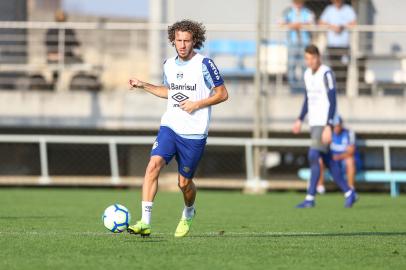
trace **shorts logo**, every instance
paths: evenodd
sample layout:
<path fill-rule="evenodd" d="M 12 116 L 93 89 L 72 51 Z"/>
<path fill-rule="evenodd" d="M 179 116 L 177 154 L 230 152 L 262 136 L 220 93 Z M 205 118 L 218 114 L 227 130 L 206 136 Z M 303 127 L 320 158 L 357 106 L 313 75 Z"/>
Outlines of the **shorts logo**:
<path fill-rule="evenodd" d="M 153 145 L 152 149 L 156 149 L 158 146 L 158 141 L 155 141 Z"/>
<path fill-rule="evenodd" d="M 183 72 L 182 71 L 178 71 L 176 76 L 178 80 L 184 79 L 183 78 Z"/>
<path fill-rule="evenodd" d="M 185 166 L 184 168 L 183 166 L 183 171 L 186 173 L 190 172 L 190 168 Z"/>
<path fill-rule="evenodd" d="M 173 95 L 172 94 L 172 99 L 173 99 L 178 102 L 181 102 L 187 100 L 189 97 L 179 92 L 177 93 Z"/>

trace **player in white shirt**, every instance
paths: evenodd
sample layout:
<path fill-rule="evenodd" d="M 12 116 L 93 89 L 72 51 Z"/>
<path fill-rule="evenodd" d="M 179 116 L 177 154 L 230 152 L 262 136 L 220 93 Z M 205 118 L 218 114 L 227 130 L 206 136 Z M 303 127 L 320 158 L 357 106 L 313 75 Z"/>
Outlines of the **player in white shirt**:
<path fill-rule="evenodd" d="M 223 80 L 216 66 L 212 60 L 197 53 L 193 49 L 201 49 L 205 40 L 205 29 L 203 24 L 188 20 L 184 20 L 175 23 L 168 28 L 168 40 L 175 48 L 178 55 L 165 61 L 164 66 L 164 85 L 160 86 L 147 83 L 135 78 L 128 81 L 133 88 L 140 88 L 156 96 L 167 99 L 167 109 L 161 120 L 161 126 L 156 140 L 153 145 L 150 160 L 146 170 L 142 191 L 142 219 L 128 229 L 129 233 L 149 236 L 151 232 L 151 215 L 154 198 L 157 192 L 158 180 L 161 169 L 175 157 L 178 164 L 178 184 L 183 194 L 185 206 L 183 210 L 181 219 L 175 231 L 175 237 L 182 237 L 187 235 L 189 231 L 196 212 L 194 206 L 196 194 L 196 189 L 193 179 L 198 164 L 203 154 L 208 133 L 211 111 L 211 106 L 226 101 L 229 96 Z"/>
<path fill-rule="evenodd" d="M 304 77 L 306 89 L 305 98 L 300 116 L 296 121 L 292 130 L 296 134 L 300 132 L 302 123 L 307 113 L 310 128 L 311 138 L 311 145 L 308 153 L 308 157 L 311 169 L 311 177 L 305 200 L 296 207 L 301 208 L 310 208 L 315 206 L 316 187 L 320 176 L 320 166 L 319 159 L 321 158 L 330 171 L 336 183 L 345 194 L 345 207 L 351 207 L 357 201 L 357 194 L 348 185 L 342 176 L 340 167 L 337 161 L 333 160 L 329 145 L 332 139 L 332 129 L 333 119 L 336 112 L 336 85 L 333 71 L 327 66 L 322 64 L 320 54 L 318 48 L 313 45 L 308 45 L 305 50 L 305 59 L 307 67 Z"/>

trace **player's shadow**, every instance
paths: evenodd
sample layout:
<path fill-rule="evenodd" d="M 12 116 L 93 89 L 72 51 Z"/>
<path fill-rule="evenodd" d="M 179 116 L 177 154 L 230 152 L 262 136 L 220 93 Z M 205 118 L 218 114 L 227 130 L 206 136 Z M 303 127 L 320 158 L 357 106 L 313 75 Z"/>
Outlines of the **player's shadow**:
<path fill-rule="evenodd" d="M 218 238 L 271 238 L 294 237 L 310 237 L 308 238 L 317 237 L 352 237 L 357 236 L 361 237 L 366 236 L 377 236 L 381 237 L 398 236 L 406 236 L 406 232 L 352 232 L 334 233 L 336 232 L 330 233 L 247 233 L 234 233 L 221 232 L 217 233 L 203 234 L 192 235 L 188 237 L 195 238 L 205 238 L 209 237 Z"/>
<path fill-rule="evenodd" d="M 156 243 L 167 242 L 168 240 L 161 236 L 155 236 L 147 237 L 143 238 L 139 236 L 134 236 L 127 238 L 123 241 L 125 242 L 129 242 L 146 243 Z"/>
<path fill-rule="evenodd" d="M 26 220 L 33 219 L 37 220 L 37 219 L 41 220 L 42 219 L 59 219 L 64 217 L 62 216 L 0 216 L 0 220 L 18 220 L 22 219 Z"/>

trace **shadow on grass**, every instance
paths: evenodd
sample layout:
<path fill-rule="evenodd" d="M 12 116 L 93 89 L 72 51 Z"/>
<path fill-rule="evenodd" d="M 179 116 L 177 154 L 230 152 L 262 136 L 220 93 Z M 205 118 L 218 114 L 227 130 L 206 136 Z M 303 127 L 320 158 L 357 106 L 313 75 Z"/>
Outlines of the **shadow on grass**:
<path fill-rule="evenodd" d="M 143 238 L 139 236 L 131 236 L 133 237 L 128 237 L 123 241 L 125 242 L 129 242 L 146 243 L 155 243 L 159 242 L 160 243 L 169 241 L 164 237 L 160 236 L 152 236 Z"/>
<path fill-rule="evenodd" d="M 64 218 L 64 216 L 0 216 L 0 220 L 16 220 L 25 219 L 23 220 L 32 219 L 38 220 L 47 219 L 57 219 Z"/>
<path fill-rule="evenodd" d="M 212 233 L 192 235 L 188 236 L 191 238 L 205 238 L 209 237 L 220 238 L 270 238 L 293 237 L 352 237 L 357 236 L 361 237 L 366 236 L 370 237 L 371 236 L 385 237 L 396 236 L 406 236 L 406 232 L 358 232 L 336 233 L 317 233 L 307 232 L 299 233 L 301 232 L 285 233 L 281 233 L 277 232 L 273 233 L 272 232 L 266 233 L 260 233 L 262 232 L 254 233 L 246 233 L 242 232 L 240 233 L 232 232 L 228 233 L 222 231 L 218 233 Z"/>

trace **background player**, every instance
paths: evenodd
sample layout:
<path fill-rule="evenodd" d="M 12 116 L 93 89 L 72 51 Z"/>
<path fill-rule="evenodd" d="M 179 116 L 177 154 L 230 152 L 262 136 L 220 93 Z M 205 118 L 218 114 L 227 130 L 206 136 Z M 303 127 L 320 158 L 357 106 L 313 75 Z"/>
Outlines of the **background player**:
<path fill-rule="evenodd" d="M 308 157 L 311 169 L 311 177 L 310 182 L 305 200 L 296 207 L 301 208 L 309 208 L 315 206 L 315 199 L 317 183 L 320 176 L 320 166 L 319 159 L 322 158 L 327 167 L 330 169 L 333 178 L 345 195 L 345 207 L 351 207 L 355 202 L 357 197 L 355 191 L 351 190 L 345 180 L 343 179 L 339 165 L 337 161 L 333 160 L 329 146 L 332 136 L 332 128 L 333 120 L 336 110 L 336 95 L 335 80 L 333 72 L 330 68 L 322 64 L 320 54 L 318 48 L 314 45 L 308 45 L 305 50 L 305 60 L 307 67 L 304 77 L 306 89 L 305 97 L 301 112 L 293 127 L 294 134 L 300 133 L 302 122 L 308 112 L 311 137 L 311 146 L 308 153 Z"/>
<path fill-rule="evenodd" d="M 344 127 L 343 120 L 341 116 L 336 115 L 334 119 L 334 126 L 332 138 L 332 143 L 330 144 L 330 148 L 332 152 L 333 159 L 338 161 L 340 165 L 343 176 L 347 180 L 348 184 L 351 189 L 355 190 L 355 176 L 357 171 L 361 169 L 361 161 L 359 153 L 356 146 L 356 136 L 354 131 Z M 319 182 L 316 190 L 320 193 L 325 190 L 324 185 L 324 180 L 323 165 L 322 168 Z"/>
<path fill-rule="evenodd" d="M 216 66 L 213 61 L 195 52 L 194 49 L 201 49 L 205 40 L 205 29 L 203 24 L 188 20 L 184 20 L 175 23 L 168 28 L 168 40 L 175 47 L 177 55 L 164 62 L 164 86 L 158 86 L 135 79 L 131 79 L 129 83 L 133 87 L 143 89 L 159 97 L 168 99 L 166 111 L 162 117 L 160 130 L 152 149 L 149 163 L 146 170 L 142 191 L 142 219 L 128 228 L 128 232 L 148 236 L 151 232 L 151 215 L 154 199 L 157 192 L 158 180 L 161 169 L 175 156 L 178 166 L 178 184 L 183 194 L 185 206 L 182 213 L 182 217 L 175 231 L 175 237 L 183 237 L 189 232 L 195 213 L 195 206 L 196 189 L 193 179 L 194 174 L 204 151 L 208 131 L 211 112 L 211 106 L 225 101 L 229 96 L 223 80 Z"/>

